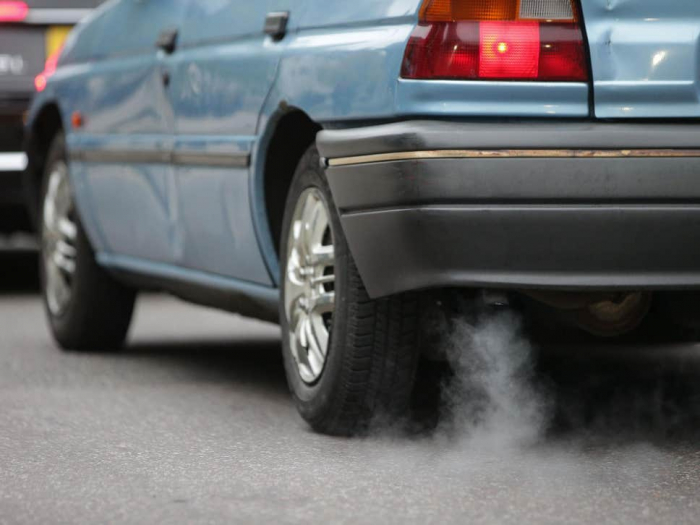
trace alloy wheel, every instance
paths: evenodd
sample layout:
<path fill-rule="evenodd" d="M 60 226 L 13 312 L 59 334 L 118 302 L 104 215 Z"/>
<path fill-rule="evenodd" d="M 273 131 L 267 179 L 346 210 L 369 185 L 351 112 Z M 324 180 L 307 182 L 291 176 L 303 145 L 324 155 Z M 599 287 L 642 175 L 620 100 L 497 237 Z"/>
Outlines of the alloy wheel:
<path fill-rule="evenodd" d="M 75 219 L 75 209 L 69 179 L 68 168 L 65 162 L 61 161 L 55 163 L 49 175 L 43 207 L 42 236 L 42 254 L 44 266 L 46 300 L 50 313 L 55 316 L 59 316 L 64 313 L 72 297 L 72 289 L 76 267 L 77 250 L 76 245 L 78 229 Z"/>
<path fill-rule="evenodd" d="M 319 190 L 312 187 L 304 191 L 299 199 L 294 212 L 287 245 L 287 265 L 285 275 L 285 312 L 289 329 L 290 347 L 301 378 L 306 384 L 312 384 L 319 379 L 324 369 L 330 345 L 333 313 L 335 309 L 335 254 L 328 207 Z"/>

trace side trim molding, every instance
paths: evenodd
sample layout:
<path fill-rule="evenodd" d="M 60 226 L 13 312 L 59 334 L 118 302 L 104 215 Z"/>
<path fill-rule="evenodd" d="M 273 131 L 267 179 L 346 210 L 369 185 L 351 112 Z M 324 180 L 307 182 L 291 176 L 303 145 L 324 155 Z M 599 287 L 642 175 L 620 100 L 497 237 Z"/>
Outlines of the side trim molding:
<path fill-rule="evenodd" d="M 78 162 L 116 164 L 128 163 L 137 164 L 174 164 L 180 166 L 228 167 L 237 167 L 244 168 L 250 165 L 250 154 L 244 153 L 175 152 L 152 150 L 79 150 L 74 149 L 69 153 L 72 160 Z"/>
<path fill-rule="evenodd" d="M 77 162 L 94 163 L 119 164 L 125 163 L 146 164 L 163 164 L 170 163 L 172 155 L 168 152 L 164 151 L 132 150 L 77 150 L 74 149 L 70 151 L 70 159 Z"/>
<path fill-rule="evenodd" d="M 184 166 L 200 166 L 223 167 L 239 167 L 244 168 L 249 166 L 250 162 L 250 155 L 247 153 L 211 153 L 189 152 L 174 152 L 172 156 L 172 162 L 177 165 Z"/>
<path fill-rule="evenodd" d="M 400 152 L 376 154 L 329 159 L 327 163 L 330 167 L 394 161 L 426 159 L 489 158 L 665 158 L 700 157 L 700 149 L 625 149 L 611 150 L 547 149 L 543 150 L 523 149 L 501 149 L 497 150 L 437 150 Z"/>

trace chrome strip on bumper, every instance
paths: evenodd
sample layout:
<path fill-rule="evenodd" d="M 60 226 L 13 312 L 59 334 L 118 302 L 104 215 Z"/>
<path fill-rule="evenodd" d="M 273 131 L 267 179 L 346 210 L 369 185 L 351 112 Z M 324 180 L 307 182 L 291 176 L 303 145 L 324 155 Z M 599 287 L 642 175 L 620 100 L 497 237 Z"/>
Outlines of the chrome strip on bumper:
<path fill-rule="evenodd" d="M 439 150 L 415 151 L 375 154 L 329 159 L 328 166 L 343 166 L 372 163 L 409 160 L 428 159 L 488 158 L 667 158 L 700 157 L 700 149 L 629 149 L 607 150 L 551 149 L 501 149 L 497 150 Z"/>

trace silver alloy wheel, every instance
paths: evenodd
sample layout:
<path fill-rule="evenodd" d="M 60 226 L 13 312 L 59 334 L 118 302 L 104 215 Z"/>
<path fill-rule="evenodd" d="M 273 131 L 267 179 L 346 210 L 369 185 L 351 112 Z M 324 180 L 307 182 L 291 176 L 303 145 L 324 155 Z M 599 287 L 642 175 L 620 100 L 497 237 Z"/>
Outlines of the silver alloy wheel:
<path fill-rule="evenodd" d="M 294 212 L 287 245 L 287 266 L 285 276 L 285 311 L 289 329 L 290 347 L 302 380 L 310 385 L 322 375 L 328 353 L 333 314 L 335 307 L 335 273 L 334 269 L 335 257 L 332 234 L 330 226 L 330 212 L 319 190 L 315 188 L 308 188 L 300 197 Z"/>
<path fill-rule="evenodd" d="M 64 312 L 72 296 L 72 287 L 76 266 L 77 251 L 76 247 L 77 229 L 73 199 L 69 179 L 68 168 L 65 162 L 59 160 L 53 166 L 49 176 L 47 188 L 43 206 L 42 241 L 42 252 L 45 276 L 45 291 L 48 308 L 52 315 L 59 316 Z"/>

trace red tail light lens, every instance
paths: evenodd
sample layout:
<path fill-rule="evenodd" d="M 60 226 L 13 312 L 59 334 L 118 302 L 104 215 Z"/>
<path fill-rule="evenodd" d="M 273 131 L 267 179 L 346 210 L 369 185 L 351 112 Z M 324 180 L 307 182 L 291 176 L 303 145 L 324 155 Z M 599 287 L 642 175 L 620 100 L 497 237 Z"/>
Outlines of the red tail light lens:
<path fill-rule="evenodd" d="M 423 22 L 416 27 L 408 43 L 402 68 L 402 77 L 410 79 L 554 81 L 569 81 L 582 82 L 588 80 L 587 58 L 581 30 L 570 11 L 559 18 L 567 21 L 525 19 L 521 16 L 525 10 L 537 10 L 539 1 L 546 4 L 538 10 L 547 12 L 547 3 L 551 4 L 556 0 L 521 0 L 519 5 L 514 1 L 495 2 L 480 0 L 474 2 L 454 0 L 434 0 L 423 7 L 422 16 L 427 21 L 442 17 L 448 20 Z M 457 15 L 472 18 L 479 16 L 487 20 L 453 21 Z M 507 16 L 516 20 L 492 20 L 497 16 Z"/>
<path fill-rule="evenodd" d="M 25 20 L 29 10 L 27 5 L 25 2 L 15 1 L 0 1 L 0 22 L 20 22 Z"/>
<path fill-rule="evenodd" d="M 481 22 L 479 26 L 479 78 L 495 78 L 499 79 L 508 78 L 534 79 L 538 78 L 539 68 L 540 40 L 539 27 L 538 22 Z"/>
<path fill-rule="evenodd" d="M 43 72 L 38 75 L 35 79 L 35 87 L 38 92 L 42 92 L 46 88 L 49 79 L 56 71 L 58 65 L 58 61 L 64 47 L 61 47 L 47 58 Z"/>

